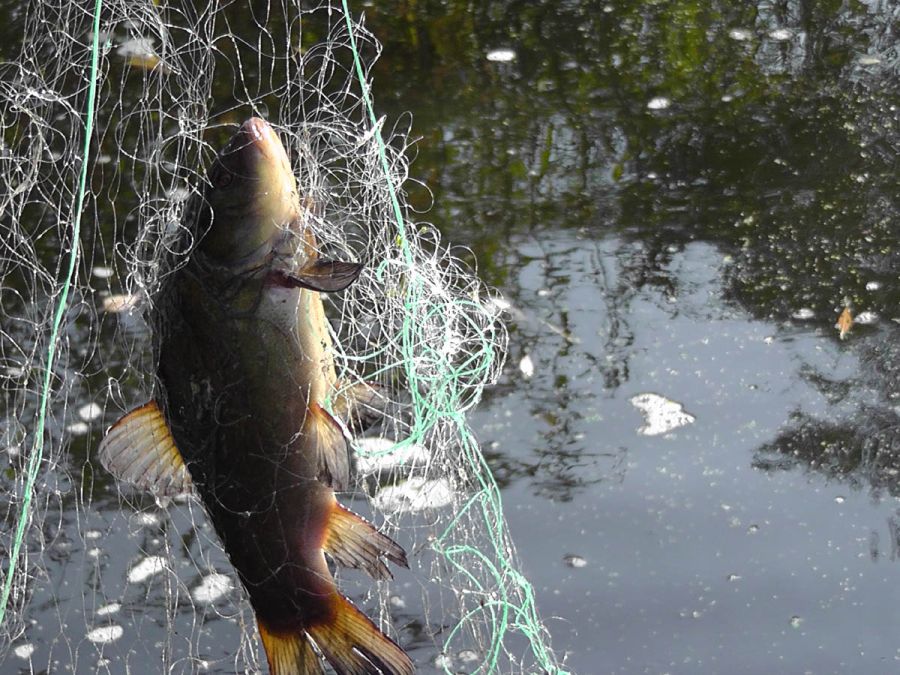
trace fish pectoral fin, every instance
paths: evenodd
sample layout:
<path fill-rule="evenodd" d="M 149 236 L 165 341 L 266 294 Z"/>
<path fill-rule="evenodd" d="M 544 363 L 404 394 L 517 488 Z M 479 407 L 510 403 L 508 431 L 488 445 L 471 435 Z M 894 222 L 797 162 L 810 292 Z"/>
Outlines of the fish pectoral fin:
<path fill-rule="evenodd" d="M 119 419 L 107 432 L 98 449 L 98 456 L 102 465 L 117 479 L 161 495 L 174 495 L 188 493 L 192 490 L 190 475 L 161 410 L 154 399 L 150 402 L 132 410 Z"/>
<path fill-rule="evenodd" d="M 366 520 L 344 507 L 335 500 L 329 519 L 327 532 L 323 548 L 340 566 L 357 569 L 363 569 L 375 579 L 383 580 L 393 578 L 382 557 L 408 569 L 408 563 L 404 549 L 390 538 L 380 532 Z"/>
<path fill-rule="evenodd" d="M 354 262 L 322 260 L 318 259 L 293 274 L 284 274 L 291 285 L 319 292 L 336 292 L 344 290 L 357 279 L 363 268 L 363 264 Z"/>
<path fill-rule="evenodd" d="M 350 467 L 349 446 L 343 430 L 335 418 L 316 402 L 310 404 L 305 430 L 308 436 L 312 437 L 313 444 L 317 459 L 318 479 L 335 490 L 348 490 L 350 480 Z"/>
<path fill-rule="evenodd" d="M 353 432 L 358 433 L 366 430 L 383 417 L 388 406 L 391 402 L 386 393 L 386 388 L 377 384 L 361 382 L 354 384 L 339 382 L 336 387 L 338 393 L 334 398 L 333 409 L 335 416 L 342 420 Z"/>
<path fill-rule="evenodd" d="M 329 610 L 325 618 L 305 627 L 306 632 L 310 635 L 319 649 L 337 673 L 367 675 L 414 675 L 414 666 L 409 656 L 346 598 L 336 592 L 328 598 Z"/>

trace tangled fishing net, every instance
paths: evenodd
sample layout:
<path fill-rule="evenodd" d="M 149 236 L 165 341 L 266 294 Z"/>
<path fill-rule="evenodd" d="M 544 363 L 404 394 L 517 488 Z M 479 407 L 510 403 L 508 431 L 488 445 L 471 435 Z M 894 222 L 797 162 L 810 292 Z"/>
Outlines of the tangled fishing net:
<path fill-rule="evenodd" d="M 262 668 L 252 614 L 198 502 L 188 498 L 166 503 L 117 484 L 91 457 L 105 428 L 128 409 L 152 396 L 154 383 L 148 319 L 159 286 L 190 254 L 180 223 L 186 200 L 201 186 L 205 168 L 236 124 L 255 113 L 272 121 L 289 150 L 302 192 L 314 206 L 316 234 L 325 248 L 366 263 L 366 272 L 348 291 L 328 298 L 340 377 L 380 384 L 392 396 L 387 416 L 354 443 L 358 460 L 358 490 L 342 501 L 373 520 L 408 550 L 412 569 L 386 584 L 341 571 L 338 584 L 411 654 L 421 672 L 559 672 L 505 527 L 499 493 L 464 417 L 500 369 L 506 336 L 498 317 L 501 308 L 430 225 L 410 222 L 404 200 L 408 128 L 386 125 L 372 113 L 369 71 L 380 45 L 342 5 L 301 10 L 291 4 L 197 3 L 195 10 L 147 0 L 87 3 L 47 0 L 8 10 L 24 35 L 18 57 L 0 65 L 0 287 L 2 291 L 0 362 L 4 415 L 0 420 L 0 448 L 9 459 L 3 474 L 3 585 L 0 657 L 12 668 L 82 672 L 247 672 Z"/>

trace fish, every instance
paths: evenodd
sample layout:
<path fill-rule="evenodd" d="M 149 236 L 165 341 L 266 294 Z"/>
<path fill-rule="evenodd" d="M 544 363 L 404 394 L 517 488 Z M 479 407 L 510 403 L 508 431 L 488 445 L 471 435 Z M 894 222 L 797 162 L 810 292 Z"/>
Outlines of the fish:
<path fill-rule="evenodd" d="M 128 412 L 108 430 L 97 451 L 102 465 L 118 479 L 161 495 L 197 493 L 250 600 L 271 674 L 280 675 L 323 673 L 319 652 L 338 674 L 410 675 L 415 669 L 409 656 L 338 590 L 324 553 L 340 566 L 363 569 L 376 580 L 393 578 L 387 562 L 408 568 L 404 548 L 338 502 L 335 493 L 349 489 L 351 465 L 346 422 L 356 410 L 372 406 L 380 393 L 363 384 L 352 386 L 337 380 L 333 347 L 321 294 L 341 292 L 360 276 L 362 264 L 323 258 L 311 226 L 312 211 L 300 196 L 286 151 L 273 127 L 255 116 L 244 122 L 210 166 L 202 196 L 189 201 L 184 221 L 195 243 L 187 262 L 167 277 L 155 299 L 152 320 L 158 385 L 152 400 Z"/>

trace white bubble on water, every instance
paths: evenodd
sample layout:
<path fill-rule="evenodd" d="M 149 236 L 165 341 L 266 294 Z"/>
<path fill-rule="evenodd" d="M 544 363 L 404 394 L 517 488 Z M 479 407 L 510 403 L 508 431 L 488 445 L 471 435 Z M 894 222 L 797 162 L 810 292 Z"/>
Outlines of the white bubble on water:
<path fill-rule="evenodd" d="M 792 314 L 792 318 L 799 320 L 812 320 L 815 316 L 815 312 L 810 308 L 800 308 Z"/>
<path fill-rule="evenodd" d="M 74 436 L 81 436 L 86 434 L 90 431 L 90 427 L 87 423 L 82 421 L 70 423 L 66 428 L 67 432 Z"/>
<path fill-rule="evenodd" d="M 535 371 L 535 367 L 530 355 L 526 353 L 521 359 L 519 363 L 519 369 L 525 378 L 529 379 L 533 376 Z"/>
<path fill-rule="evenodd" d="M 444 654 L 440 654 L 435 657 L 434 662 L 434 666 L 439 669 L 449 670 L 452 669 L 452 660 L 448 655 Z"/>
<path fill-rule="evenodd" d="M 140 583 L 161 572 L 166 569 L 166 559 L 160 556 L 149 556 L 138 563 L 128 571 L 127 578 L 130 583 Z"/>
<path fill-rule="evenodd" d="M 103 412 L 102 407 L 95 403 L 90 403 L 79 408 L 77 412 L 79 417 L 85 422 L 89 422 L 95 420 L 101 416 Z"/>
<path fill-rule="evenodd" d="M 232 583 L 231 578 L 227 575 L 215 572 L 203 577 L 200 583 L 191 591 L 191 595 L 195 602 L 206 605 L 212 604 L 226 595 L 232 590 Z"/>
<path fill-rule="evenodd" d="M 110 267 L 98 266 L 92 269 L 92 275 L 97 278 L 101 279 L 105 279 L 109 278 L 113 275 L 113 271 Z"/>
<path fill-rule="evenodd" d="M 855 318 L 855 323 L 862 325 L 872 324 L 876 323 L 880 319 L 879 315 L 875 312 L 869 311 L 865 311 L 858 314 Z"/>
<path fill-rule="evenodd" d="M 775 29 L 769 32 L 769 37 L 774 40 L 779 41 L 785 41 L 789 40 L 793 37 L 793 33 L 788 29 L 782 28 L 778 28 L 780 29 Z"/>
<path fill-rule="evenodd" d="M 451 484 L 445 479 L 427 480 L 421 477 L 412 477 L 400 483 L 381 489 L 375 496 L 373 500 L 377 508 L 387 513 L 416 512 L 439 508 L 452 504 L 454 500 L 454 494 Z"/>
<path fill-rule="evenodd" d="M 116 602 L 112 602 L 99 608 L 95 611 L 96 616 L 107 616 L 119 612 L 121 608 L 121 604 Z"/>
<path fill-rule="evenodd" d="M 868 291 L 875 291 L 881 289 L 881 283 L 878 281 L 871 281 L 866 283 L 865 288 Z"/>
<path fill-rule="evenodd" d="M 647 104 L 647 108 L 650 110 L 662 110 L 666 109 L 670 107 L 671 103 L 670 99 L 663 97 L 653 97 Z"/>
<path fill-rule="evenodd" d="M 514 50 L 507 48 L 498 48 L 487 52 L 486 57 L 488 61 L 502 63 L 510 62 L 515 60 L 517 55 Z"/>
<path fill-rule="evenodd" d="M 629 399 L 632 405 L 640 411 L 644 418 L 644 425 L 638 429 L 638 433 L 649 436 L 665 434 L 678 428 L 695 422 L 696 418 L 685 411 L 682 404 L 655 393 L 645 393 L 634 396 Z"/>
<path fill-rule="evenodd" d="M 124 633 L 123 627 L 116 625 L 110 625 L 96 628 L 90 631 L 86 634 L 86 638 L 90 641 L 97 644 L 106 644 L 120 639 Z"/>
<path fill-rule="evenodd" d="M 399 446 L 395 441 L 382 437 L 366 437 L 355 440 L 357 470 L 364 474 L 371 474 L 403 467 L 425 466 L 431 455 L 427 448 L 421 444 L 415 443 Z"/>
<path fill-rule="evenodd" d="M 749 30 L 741 28 L 734 28 L 729 31 L 729 37 L 737 41 L 747 41 L 752 38 L 752 34 Z"/>
<path fill-rule="evenodd" d="M 133 522 L 144 527 L 152 527 L 158 525 L 160 521 L 157 514 L 150 512 L 141 512 L 134 515 Z"/>
<path fill-rule="evenodd" d="M 587 566 L 587 560 L 583 557 L 579 555 L 575 554 L 567 554 L 563 559 L 566 565 L 573 568 L 582 568 Z"/>
<path fill-rule="evenodd" d="M 34 644 L 30 643 L 25 643 L 15 647 L 13 650 L 14 655 L 19 658 L 24 660 L 28 660 L 34 653 L 36 648 Z"/>

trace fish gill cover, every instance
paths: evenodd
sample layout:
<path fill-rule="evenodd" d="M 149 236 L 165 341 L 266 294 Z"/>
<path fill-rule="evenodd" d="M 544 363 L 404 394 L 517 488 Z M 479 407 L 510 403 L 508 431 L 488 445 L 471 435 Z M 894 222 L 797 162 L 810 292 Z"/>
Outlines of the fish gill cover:
<path fill-rule="evenodd" d="M 371 70 L 381 46 L 345 4 L 302 9 L 299 3 L 188 3 L 48 0 L 0 7 L 16 31 L 2 53 L 13 57 L 0 65 L 0 312 L 0 384 L 3 398 L 0 449 L 4 454 L 2 547 L 3 582 L 0 660 L 12 668 L 83 672 L 247 672 L 262 667 L 252 613 L 200 505 L 192 498 L 159 499 L 115 482 L 94 457 L 104 429 L 155 392 L 150 313 L 162 281 L 186 263 L 195 241 L 183 218 L 188 198 L 202 188 L 206 167 L 238 124 L 253 114 L 270 120 L 288 150 L 323 253 L 366 263 L 362 277 L 345 292 L 327 297 L 339 378 L 379 385 L 391 400 L 381 422 L 353 441 L 358 464 L 356 490 L 341 501 L 370 518 L 408 551 L 411 571 L 400 570 L 393 582 L 373 582 L 345 571 L 338 585 L 410 653 L 420 672 L 561 672 L 505 527 L 499 492 L 464 416 L 502 367 L 506 338 L 498 303 L 430 224 L 417 222 L 405 203 L 403 186 L 408 178 L 409 120 L 388 122 L 373 113 Z"/>

